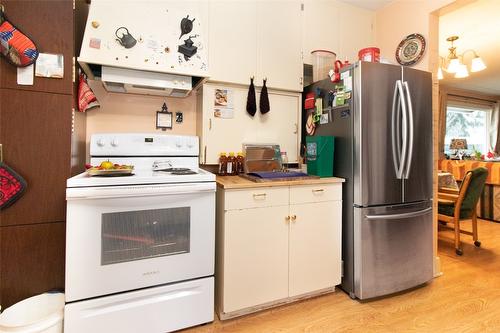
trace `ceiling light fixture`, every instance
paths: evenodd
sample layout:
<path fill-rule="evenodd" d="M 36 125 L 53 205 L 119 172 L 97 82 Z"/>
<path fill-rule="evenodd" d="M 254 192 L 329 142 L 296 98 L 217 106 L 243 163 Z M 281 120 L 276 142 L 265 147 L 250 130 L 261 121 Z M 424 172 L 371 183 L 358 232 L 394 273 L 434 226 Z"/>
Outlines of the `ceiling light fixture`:
<path fill-rule="evenodd" d="M 438 70 L 438 79 L 440 80 L 444 78 L 443 74 L 443 70 L 451 74 L 455 74 L 454 77 L 457 78 L 464 78 L 469 76 L 469 71 L 466 66 L 464 62 L 464 56 L 469 52 L 473 52 L 473 59 L 471 60 L 470 71 L 473 72 L 478 72 L 487 68 L 483 60 L 479 56 L 475 50 L 471 49 L 466 50 L 461 54 L 457 55 L 456 48 L 453 43 L 460 38 L 457 36 L 449 36 L 446 40 L 451 43 L 448 56 L 445 58 L 440 56 L 440 66 Z"/>

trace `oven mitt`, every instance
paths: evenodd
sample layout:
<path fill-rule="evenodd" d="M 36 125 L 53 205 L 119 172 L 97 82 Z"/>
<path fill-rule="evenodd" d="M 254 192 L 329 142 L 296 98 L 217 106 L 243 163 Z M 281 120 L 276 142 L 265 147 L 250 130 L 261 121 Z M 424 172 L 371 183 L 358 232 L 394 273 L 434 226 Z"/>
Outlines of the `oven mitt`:
<path fill-rule="evenodd" d="M 85 74 L 81 73 L 79 78 L 78 95 L 78 110 L 81 112 L 85 112 L 95 107 L 99 107 L 100 105 L 95 95 L 89 86 L 86 79 Z"/>
<path fill-rule="evenodd" d="M 254 78 L 252 77 L 248 92 L 246 109 L 249 114 L 253 117 L 255 115 L 256 111 L 256 100 L 255 87 L 253 82 Z"/>
<path fill-rule="evenodd" d="M 7 20 L 4 14 L 3 6 L 0 5 L 0 53 L 12 64 L 18 67 L 25 67 L 33 64 L 36 60 L 39 53 L 34 43 L 30 39 Z"/>
<path fill-rule="evenodd" d="M 270 105 L 269 101 L 268 90 L 266 84 L 267 79 L 264 79 L 263 81 L 263 85 L 261 91 L 260 99 L 259 104 L 260 112 L 263 114 L 265 114 L 270 111 Z"/>
<path fill-rule="evenodd" d="M 15 202 L 24 192 L 27 186 L 26 181 L 18 174 L 4 163 L 0 161 L 0 210 L 6 208 Z"/>

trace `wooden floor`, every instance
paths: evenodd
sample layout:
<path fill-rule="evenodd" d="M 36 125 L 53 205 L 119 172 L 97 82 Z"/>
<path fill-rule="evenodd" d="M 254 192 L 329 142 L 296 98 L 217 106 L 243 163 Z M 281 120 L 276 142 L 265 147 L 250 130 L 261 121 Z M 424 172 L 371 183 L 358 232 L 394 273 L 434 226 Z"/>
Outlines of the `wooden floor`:
<path fill-rule="evenodd" d="M 464 255 L 460 257 L 455 256 L 451 232 L 443 231 L 439 233 L 439 254 L 442 264 L 443 276 L 435 279 L 427 285 L 417 289 L 391 297 L 365 302 L 353 301 L 342 290 L 332 294 L 223 322 L 217 320 L 213 323 L 182 331 L 183 333 L 242 332 L 256 333 L 315 332 L 431 332 L 448 333 L 468 332 L 495 333 L 500 332 L 500 223 L 479 221 L 479 238 L 482 242 L 482 248 L 475 248 L 470 237 L 464 236 Z"/>

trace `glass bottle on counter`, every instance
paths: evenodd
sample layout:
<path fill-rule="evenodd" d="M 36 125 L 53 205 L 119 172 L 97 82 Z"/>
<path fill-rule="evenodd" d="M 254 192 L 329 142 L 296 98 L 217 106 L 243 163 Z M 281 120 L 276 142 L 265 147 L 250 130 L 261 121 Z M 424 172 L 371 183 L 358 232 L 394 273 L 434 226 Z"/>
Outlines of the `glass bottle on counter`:
<path fill-rule="evenodd" d="M 227 167 L 226 171 L 227 175 L 236 175 L 236 158 L 234 152 L 230 152 L 229 155 L 229 157 L 227 159 Z"/>
<path fill-rule="evenodd" d="M 286 151 L 281 151 L 281 155 L 282 169 L 281 171 L 286 172 L 288 171 L 287 166 L 288 168 L 288 157 Z"/>
<path fill-rule="evenodd" d="M 218 173 L 220 176 L 224 176 L 227 175 L 227 165 L 228 159 L 225 152 L 221 152 L 220 154 L 219 161 L 219 166 Z"/>
<path fill-rule="evenodd" d="M 237 174 L 244 174 L 244 157 L 242 152 L 238 152 L 236 159 L 237 165 Z"/>

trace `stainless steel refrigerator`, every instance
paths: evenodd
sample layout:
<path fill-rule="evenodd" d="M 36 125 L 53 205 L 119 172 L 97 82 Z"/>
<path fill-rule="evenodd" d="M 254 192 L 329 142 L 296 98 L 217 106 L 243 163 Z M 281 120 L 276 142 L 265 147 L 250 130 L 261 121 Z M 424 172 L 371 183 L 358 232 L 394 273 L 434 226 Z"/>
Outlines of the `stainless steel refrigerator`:
<path fill-rule="evenodd" d="M 343 278 L 341 287 L 353 298 L 366 299 L 390 294 L 423 284 L 433 278 L 432 186 L 432 88 L 431 73 L 406 67 L 379 63 L 358 62 L 342 70 L 343 85 L 352 88 L 351 97 L 344 106 L 328 108 L 329 92 L 335 89 L 335 84 L 326 79 L 305 88 L 304 98 L 309 91 L 323 99 L 323 113 L 329 113 L 328 123 L 319 125 L 314 135 L 330 135 L 335 137 L 334 176 L 346 178 L 343 190 Z M 304 121 L 307 113 L 304 109 Z"/>

